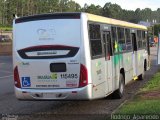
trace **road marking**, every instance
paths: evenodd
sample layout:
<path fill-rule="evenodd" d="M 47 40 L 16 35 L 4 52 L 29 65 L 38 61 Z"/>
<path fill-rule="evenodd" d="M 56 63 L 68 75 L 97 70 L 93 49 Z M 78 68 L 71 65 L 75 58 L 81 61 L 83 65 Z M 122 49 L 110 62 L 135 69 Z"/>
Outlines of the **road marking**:
<path fill-rule="evenodd" d="M 8 75 L 6 76 L 0 77 L 0 79 L 11 77 L 14 75 Z"/>

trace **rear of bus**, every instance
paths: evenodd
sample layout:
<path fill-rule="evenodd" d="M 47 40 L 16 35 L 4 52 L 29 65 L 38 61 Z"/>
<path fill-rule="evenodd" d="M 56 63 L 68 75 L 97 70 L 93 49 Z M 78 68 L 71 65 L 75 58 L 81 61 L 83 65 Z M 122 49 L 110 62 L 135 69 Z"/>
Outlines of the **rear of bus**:
<path fill-rule="evenodd" d="M 14 20 L 13 27 L 13 40 L 14 38 L 13 47 L 13 55 L 14 77 L 15 89 L 16 97 L 21 100 L 52 100 L 79 99 L 90 99 L 92 94 L 88 94 L 91 90 L 91 86 L 88 82 L 88 77 L 87 68 L 85 64 L 83 45 L 82 26 L 81 13 L 58 13 L 56 14 L 50 14 L 38 15 L 26 17 L 19 18 Z"/>

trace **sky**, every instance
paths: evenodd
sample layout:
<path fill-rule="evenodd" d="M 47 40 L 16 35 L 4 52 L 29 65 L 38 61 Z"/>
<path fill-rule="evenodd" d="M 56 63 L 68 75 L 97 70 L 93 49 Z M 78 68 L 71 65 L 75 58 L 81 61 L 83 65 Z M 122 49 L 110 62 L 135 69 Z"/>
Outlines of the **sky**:
<path fill-rule="evenodd" d="M 112 4 L 115 3 L 121 6 L 121 8 L 129 10 L 136 10 L 136 8 L 144 9 L 145 8 L 151 8 L 153 10 L 157 10 L 157 8 L 160 8 L 160 0 L 72 0 L 80 4 L 82 8 L 86 2 L 89 6 L 91 4 L 100 5 L 102 7 L 106 4 L 104 3 L 111 2 Z"/>

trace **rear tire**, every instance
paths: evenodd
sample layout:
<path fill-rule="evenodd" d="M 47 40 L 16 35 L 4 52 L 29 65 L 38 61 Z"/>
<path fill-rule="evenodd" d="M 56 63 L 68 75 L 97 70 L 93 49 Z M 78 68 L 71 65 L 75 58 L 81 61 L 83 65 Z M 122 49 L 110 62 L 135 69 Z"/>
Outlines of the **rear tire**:
<path fill-rule="evenodd" d="M 144 68 L 143 73 L 138 76 L 138 80 L 144 80 L 144 73 L 147 69 L 147 64 L 145 59 L 144 64 Z"/>
<path fill-rule="evenodd" d="M 144 66 L 144 71 L 147 71 L 147 61 L 145 59 Z"/>
<path fill-rule="evenodd" d="M 138 80 L 144 80 L 144 70 L 143 73 L 138 76 Z"/>
<path fill-rule="evenodd" d="M 113 93 L 113 97 L 117 99 L 118 99 L 122 98 L 124 94 L 124 89 L 125 91 L 124 87 L 125 89 L 125 83 L 123 74 L 121 72 L 119 80 L 119 88 Z"/>

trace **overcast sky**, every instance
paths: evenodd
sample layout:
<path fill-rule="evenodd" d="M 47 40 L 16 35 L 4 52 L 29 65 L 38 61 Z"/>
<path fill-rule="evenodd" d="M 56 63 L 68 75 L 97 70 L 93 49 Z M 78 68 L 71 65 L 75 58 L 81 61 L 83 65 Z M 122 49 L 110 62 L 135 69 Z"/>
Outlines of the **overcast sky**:
<path fill-rule="evenodd" d="M 92 4 L 99 5 L 103 7 L 107 2 L 116 3 L 121 6 L 121 8 L 129 10 L 135 10 L 136 8 L 140 8 L 142 9 L 147 8 L 151 8 L 153 10 L 157 10 L 157 8 L 160 8 L 160 0 L 72 0 L 75 1 L 81 5 L 83 7 L 86 2 L 88 5 Z"/>

